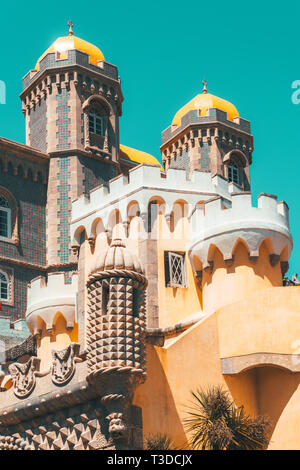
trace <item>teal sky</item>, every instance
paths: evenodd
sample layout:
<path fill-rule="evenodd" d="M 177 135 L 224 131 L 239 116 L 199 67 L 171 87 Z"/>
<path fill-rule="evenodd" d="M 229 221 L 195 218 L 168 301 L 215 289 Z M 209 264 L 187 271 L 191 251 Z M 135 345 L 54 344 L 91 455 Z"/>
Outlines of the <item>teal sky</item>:
<path fill-rule="evenodd" d="M 242 117 L 250 120 L 254 137 L 253 163 L 251 169 L 253 199 L 261 192 L 276 194 L 279 200 L 285 199 L 290 208 L 291 231 L 294 239 L 294 248 L 290 262 L 290 273 L 300 272 L 300 220 L 298 213 L 300 162 L 299 134 L 300 126 L 300 106 L 292 103 L 292 81 L 300 80 L 299 51 L 299 28 L 300 4 L 295 2 L 278 3 L 253 0 L 249 3 L 233 1 L 161 1 L 143 2 L 139 1 L 85 2 L 73 0 L 71 6 L 62 1 L 55 7 L 39 1 L 23 2 L 1 2 L 1 53 L 0 79 L 7 83 L 7 105 L 0 105 L 0 135 L 21 142 L 25 141 L 24 121 L 19 96 L 22 78 L 35 64 L 38 58 L 56 38 L 68 34 L 67 21 L 72 18 L 75 35 L 95 44 L 102 50 L 107 61 L 118 66 L 124 95 L 123 114 L 120 123 L 122 143 L 148 152 L 158 157 L 162 130 L 168 126 L 177 110 L 202 90 L 202 78 L 208 81 L 208 91 L 234 103 Z"/>

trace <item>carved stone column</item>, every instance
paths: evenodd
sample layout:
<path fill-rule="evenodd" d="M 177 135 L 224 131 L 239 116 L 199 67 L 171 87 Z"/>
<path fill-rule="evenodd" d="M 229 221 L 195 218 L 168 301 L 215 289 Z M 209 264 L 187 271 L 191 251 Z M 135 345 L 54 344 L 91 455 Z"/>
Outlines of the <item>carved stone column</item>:
<path fill-rule="evenodd" d="M 97 390 L 107 411 L 107 418 L 109 422 L 110 436 L 116 448 L 128 448 L 132 435 L 131 415 L 132 411 L 131 403 L 135 388 L 145 380 L 145 338 L 146 316 L 146 291 L 147 281 L 141 269 L 139 261 L 125 248 L 125 244 L 119 240 L 114 240 L 106 254 L 100 261 L 98 270 L 90 275 L 87 283 L 88 287 L 89 307 L 86 332 L 87 340 L 87 348 L 88 380 Z"/>

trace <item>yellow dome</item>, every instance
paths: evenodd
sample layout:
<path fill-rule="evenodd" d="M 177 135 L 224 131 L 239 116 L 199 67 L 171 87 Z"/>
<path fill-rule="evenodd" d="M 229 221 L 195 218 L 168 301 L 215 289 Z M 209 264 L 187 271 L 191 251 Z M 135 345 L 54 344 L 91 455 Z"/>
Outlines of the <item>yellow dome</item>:
<path fill-rule="evenodd" d="M 153 156 L 152 155 L 142 151 L 120 144 L 121 156 L 122 157 L 128 159 L 132 161 L 140 164 L 145 163 L 159 165 L 162 169 L 162 166 L 160 162 Z"/>
<path fill-rule="evenodd" d="M 69 35 L 64 37 L 59 37 L 41 56 L 38 60 L 34 70 L 39 70 L 39 64 L 42 59 L 49 53 L 53 53 L 54 52 L 59 53 L 59 59 L 67 59 L 67 51 L 74 49 L 76 49 L 88 54 L 90 57 L 90 63 L 97 66 L 97 62 L 105 59 L 103 54 L 98 47 L 88 42 L 73 35 Z"/>
<path fill-rule="evenodd" d="M 227 112 L 228 120 L 233 121 L 234 118 L 240 116 L 235 106 L 231 103 L 221 98 L 215 96 L 209 93 L 202 92 L 204 93 L 198 95 L 180 109 L 175 115 L 172 122 L 172 125 L 180 126 L 182 117 L 191 110 L 195 110 L 196 109 L 200 111 L 200 116 L 204 116 L 208 115 L 208 109 L 213 108 L 217 108 L 223 111 Z"/>

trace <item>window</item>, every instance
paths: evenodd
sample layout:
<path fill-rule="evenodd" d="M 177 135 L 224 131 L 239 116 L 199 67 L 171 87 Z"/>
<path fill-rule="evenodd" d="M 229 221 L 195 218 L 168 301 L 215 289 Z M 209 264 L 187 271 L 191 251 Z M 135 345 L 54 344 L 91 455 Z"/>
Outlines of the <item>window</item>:
<path fill-rule="evenodd" d="M 165 275 L 166 287 L 187 287 L 186 277 L 185 260 L 185 254 L 173 252 L 165 252 Z"/>
<path fill-rule="evenodd" d="M 228 177 L 229 181 L 233 182 L 240 185 L 241 184 L 240 177 L 240 170 L 238 166 L 236 164 L 232 163 L 229 165 L 228 166 Z"/>
<path fill-rule="evenodd" d="M 9 300 L 9 281 L 8 276 L 4 273 L 0 271 L 0 300 L 4 300 L 5 301 Z"/>
<path fill-rule="evenodd" d="M 9 207 L 8 201 L 4 197 L 0 195 L 0 237 L 10 238 L 11 236 L 11 210 Z"/>
<path fill-rule="evenodd" d="M 104 281 L 102 284 L 102 304 L 101 302 L 102 315 L 106 315 L 107 313 L 107 309 L 109 297 L 109 285 L 108 283 Z"/>
<path fill-rule="evenodd" d="M 102 136 L 103 136 L 103 119 L 99 112 L 98 112 L 96 108 L 91 108 L 89 112 L 89 132 Z"/>
<path fill-rule="evenodd" d="M 153 231 L 154 225 L 154 224 L 157 220 L 158 214 L 158 206 L 157 201 L 152 201 L 149 203 L 148 210 L 148 233 L 150 233 Z"/>
<path fill-rule="evenodd" d="M 139 317 L 140 308 L 141 308 L 143 300 L 143 292 L 141 288 L 139 287 L 133 289 L 132 306 L 133 317 Z"/>

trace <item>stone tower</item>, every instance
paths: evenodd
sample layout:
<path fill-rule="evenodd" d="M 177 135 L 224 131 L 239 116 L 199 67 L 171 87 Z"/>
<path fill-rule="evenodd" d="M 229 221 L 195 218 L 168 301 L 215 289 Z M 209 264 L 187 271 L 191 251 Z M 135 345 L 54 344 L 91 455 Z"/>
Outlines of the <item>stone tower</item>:
<path fill-rule="evenodd" d="M 69 265 L 76 261 L 70 250 L 69 223 L 71 219 L 71 201 L 81 195 L 119 174 L 119 117 L 121 113 L 121 104 L 123 99 L 117 67 L 106 62 L 102 53 L 97 47 L 75 36 L 70 22 L 69 36 L 58 38 L 40 58 L 35 67 L 23 79 L 23 90 L 21 96 L 26 123 L 26 144 L 50 154 L 47 208 L 47 265 Z"/>
<path fill-rule="evenodd" d="M 184 106 L 176 113 L 171 124 L 162 134 L 162 144 L 161 149 L 163 162 L 165 169 L 172 168 L 185 168 L 189 177 L 194 170 L 210 172 L 214 175 L 218 175 L 238 185 L 244 190 L 250 190 L 250 174 L 249 167 L 252 162 L 253 140 L 250 130 L 250 121 L 241 118 L 235 106 L 231 103 L 207 92 L 206 84 L 203 80 L 204 90 Z"/>

